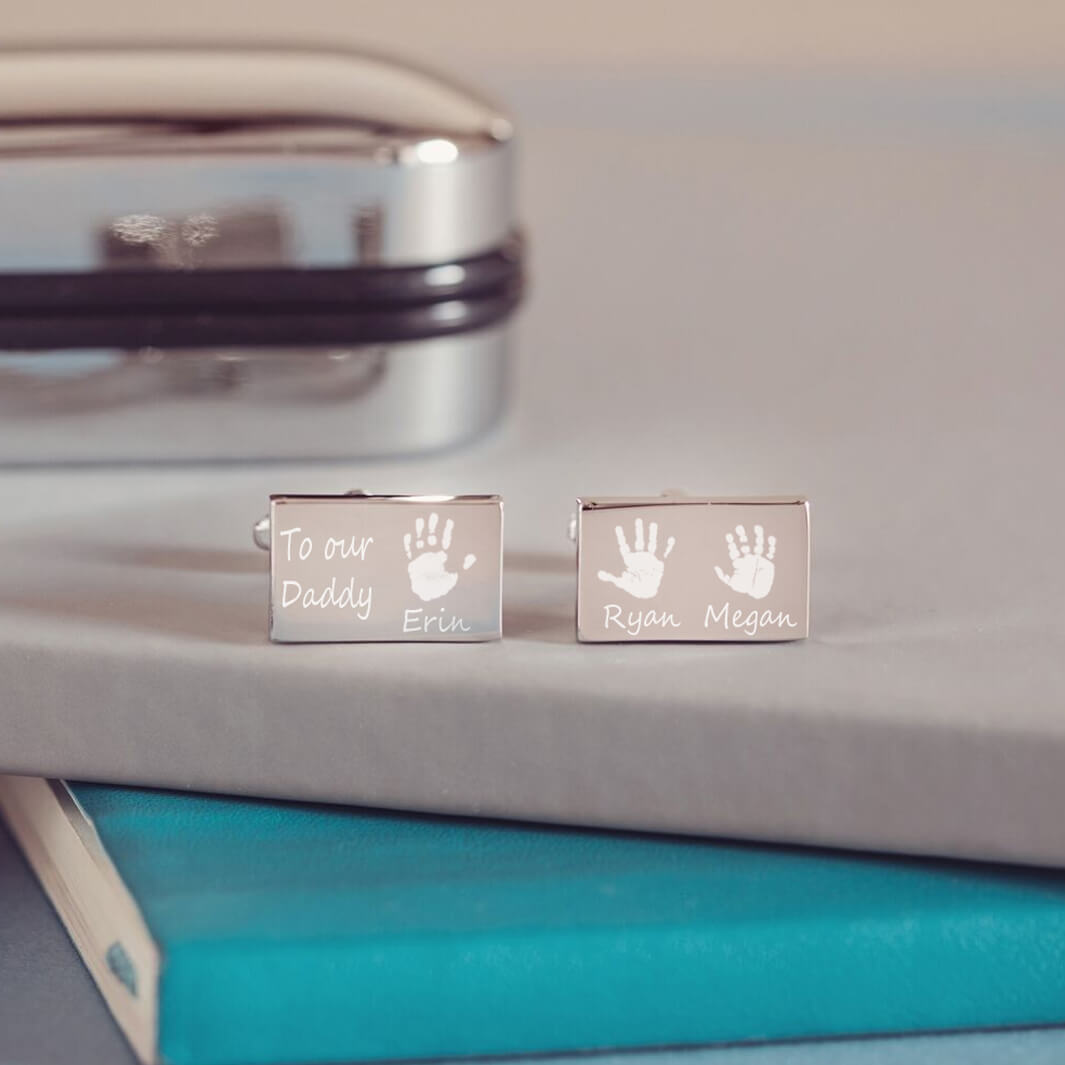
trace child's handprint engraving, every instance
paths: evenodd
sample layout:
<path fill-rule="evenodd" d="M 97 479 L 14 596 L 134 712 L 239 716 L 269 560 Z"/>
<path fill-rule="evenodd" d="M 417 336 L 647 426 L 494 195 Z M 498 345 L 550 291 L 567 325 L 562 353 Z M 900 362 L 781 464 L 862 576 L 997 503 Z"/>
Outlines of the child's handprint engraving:
<path fill-rule="evenodd" d="M 753 552 L 743 525 L 737 525 L 734 537 L 732 533 L 725 534 L 729 555 L 733 568 L 732 575 L 727 575 L 720 566 L 715 566 L 715 573 L 722 582 L 735 592 L 748 595 L 756 599 L 764 598 L 771 591 L 775 574 L 774 558 L 777 538 L 771 534 L 766 542 L 763 526 L 754 525 L 755 542 Z"/>
<path fill-rule="evenodd" d="M 416 519 L 414 538 L 410 533 L 404 534 L 404 549 L 409 560 L 408 571 L 412 592 L 426 602 L 446 596 L 455 586 L 460 574 L 445 569 L 455 523 L 449 518 L 445 524 L 439 542 L 440 549 L 434 550 L 438 542 L 436 532 L 440 518 L 435 512 L 430 514 L 427 525 L 422 517 Z M 468 554 L 463 561 L 462 570 L 468 570 L 476 561 L 474 554 Z"/>
<path fill-rule="evenodd" d="M 618 577 L 600 569 L 598 573 L 599 580 L 610 583 L 639 599 L 651 599 L 657 595 L 664 571 L 664 562 L 675 545 L 675 538 L 670 535 L 661 559 L 656 556 L 657 546 L 658 526 L 656 522 L 651 522 L 648 529 L 648 538 L 645 546 L 643 519 L 637 518 L 634 524 L 634 550 L 630 550 L 622 527 L 618 525 L 615 530 L 622 561 L 626 571 Z"/>

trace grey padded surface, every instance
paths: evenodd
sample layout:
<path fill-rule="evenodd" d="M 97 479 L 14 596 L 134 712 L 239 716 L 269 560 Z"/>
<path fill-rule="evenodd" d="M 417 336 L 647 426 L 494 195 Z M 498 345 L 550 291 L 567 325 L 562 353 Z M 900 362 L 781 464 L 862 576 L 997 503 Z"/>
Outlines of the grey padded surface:
<path fill-rule="evenodd" d="M 1065 716 L 1062 712 L 1065 569 L 1060 563 L 1063 364 L 1065 105 L 1056 90 L 979 84 L 809 87 L 677 77 L 650 82 L 541 79 L 509 86 L 525 118 L 524 187 L 534 260 L 510 420 L 493 436 L 460 452 L 383 464 L 2 472 L 0 536 L 0 769 L 27 772 L 892 849 L 1065 863 Z M 342 491 L 351 487 L 400 492 L 502 492 L 507 504 L 504 643 L 480 646 L 272 646 L 266 642 L 266 563 L 248 536 L 269 492 Z M 812 501 L 812 639 L 776 646 L 575 646 L 573 557 L 564 529 L 576 493 L 649 494 L 675 487 L 720 494 L 807 493 Z"/>

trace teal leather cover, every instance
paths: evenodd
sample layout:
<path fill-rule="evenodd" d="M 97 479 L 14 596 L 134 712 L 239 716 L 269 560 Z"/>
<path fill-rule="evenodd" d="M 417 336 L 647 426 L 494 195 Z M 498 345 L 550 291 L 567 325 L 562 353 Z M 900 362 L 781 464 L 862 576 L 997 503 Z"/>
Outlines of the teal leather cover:
<path fill-rule="evenodd" d="M 72 788 L 138 903 L 164 955 L 160 997 L 160 1052 L 173 1065 L 320 1062 L 563 1051 L 1054 1023 L 1065 1021 L 1065 873 L 443 818 L 78 784 Z"/>

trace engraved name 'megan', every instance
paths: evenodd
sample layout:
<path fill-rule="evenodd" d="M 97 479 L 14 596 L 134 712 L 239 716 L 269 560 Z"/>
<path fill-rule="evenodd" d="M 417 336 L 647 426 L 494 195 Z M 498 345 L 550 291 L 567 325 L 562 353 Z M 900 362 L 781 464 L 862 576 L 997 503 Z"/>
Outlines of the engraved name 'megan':
<path fill-rule="evenodd" d="M 780 630 L 798 627 L 798 623 L 791 620 L 790 615 L 782 611 L 733 609 L 730 603 L 726 602 L 722 607 L 715 607 L 712 603 L 707 606 L 703 627 L 709 629 L 713 625 L 720 625 L 726 630 L 738 630 L 752 637 L 757 635 L 761 630 L 774 627 Z"/>
<path fill-rule="evenodd" d="M 609 604 L 604 607 L 604 629 L 618 628 L 631 636 L 637 636 L 647 628 L 658 629 L 679 628 L 680 624 L 672 613 L 653 609 L 624 611 L 619 604 Z"/>

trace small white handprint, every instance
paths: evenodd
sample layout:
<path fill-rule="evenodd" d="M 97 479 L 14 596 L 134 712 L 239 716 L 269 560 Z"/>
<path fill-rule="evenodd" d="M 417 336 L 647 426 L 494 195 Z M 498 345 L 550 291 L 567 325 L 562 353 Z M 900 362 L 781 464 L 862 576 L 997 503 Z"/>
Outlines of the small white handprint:
<path fill-rule="evenodd" d="M 656 556 L 657 546 L 658 526 L 656 522 L 651 522 L 648 529 L 648 538 L 645 546 L 643 519 L 637 518 L 634 524 L 634 550 L 630 550 L 622 527 L 618 525 L 615 530 L 622 561 L 626 571 L 618 577 L 600 569 L 598 573 L 599 580 L 610 583 L 639 599 L 651 599 L 657 595 L 664 571 L 664 562 L 675 546 L 675 538 L 670 535 L 661 559 Z"/>
<path fill-rule="evenodd" d="M 434 512 L 429 515 L 428 524 L 419 516 L 416 521 L 414 537 L 410 533 L 404 534 L 404 549 L 409 560 L 408 571 L 412 592 L 426 602 L 446 596 L 455 586 L 460 574 L 445 569 L 455 523 L 449 518 L 445 524 L 439 542 L 439 549 L 433 550 L 438 544 L 436 532 L 440 517 Z M 467 571 L 476 561 L 474 554 L 467 554 L 464 559 L 462 569 Z"/>
<path fill-rule="evenodd" d="M 763 526 L 754 525 L 755 542 L 752 551 L 744 526 L 739 524 L 735 530 L 735 537 L 731 532 L 726 534 L 729 555 L 733 568 L 732 575 L 727 575 L 720 566 L 715 566 L 715 573 L 722 582 L 735 592 L 748 595 L 756 599 L 764 598 L 771 590 L 775 575 L 774 557 L 777 537 L 770 535 L 766 541 Z"/>

